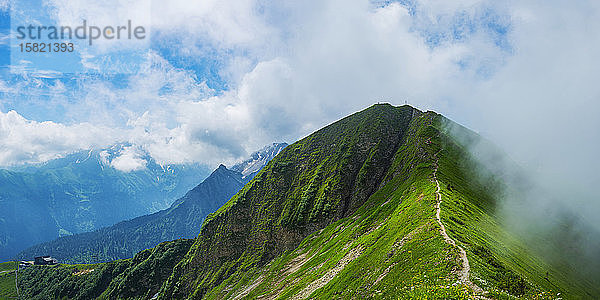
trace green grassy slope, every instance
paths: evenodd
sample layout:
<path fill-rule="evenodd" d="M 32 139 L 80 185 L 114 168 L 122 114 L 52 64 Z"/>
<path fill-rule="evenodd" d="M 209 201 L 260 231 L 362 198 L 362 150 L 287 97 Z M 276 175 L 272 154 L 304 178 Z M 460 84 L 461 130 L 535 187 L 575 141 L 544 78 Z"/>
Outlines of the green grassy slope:
<path fill-rule="evenodd" d="M 518 238 L 502 228 L 502 216 L 497 213 L 497 199 L 492 197 L 503 192 L 503 184 L 494 173 L 487 169 L 470 154 L 463 138 L 455 138 L 448 130 L 449 120 L 439 116 L 435 126 L 441 131 L 439 142 L 443 149 L 440 154 L 440 166 L 439 173 L 442 197 L 447 200 L 442 203 L 442 217 L 451 237 L 466 249 L 476 282 L 482 287 L 505 290 L 514 295 L 532 295 L 538 287 L 555 295 L 560 293 L 570 298 L 590 299 L 600 296 L 600 289 L 593 286 L 589 279 L 569 275 L 562 269 L 550 264 L 550 260 L 536 255 L 535 248 L 524 244 Z M 471 135 L 470 140 L 479 138 L 462 127 L 462 136 Z M 457 128 L 456 123 L 452 127 Z"/>
<path fill-rule="evenodd" d="M 380 180 L 379 189 L 357 209 L 305 238 L 297 247 L 282 252 L 280 256 L 261 265 L 260 260 L 252 260 L 249 252 L 224 263 L 218 272 L 208 273 L 180 272 L 191 265 L 204 271 L 203 262 L 195 257 L 208 253 L 211 248 L 202 248 L 202 235 L 163 288 L 163 297 L 184 296 L 194 298 L 205 297 L 211 299 L 236 298 L 297 298 L 311 297 L 320 299 L 377 297 L 394 299 L 399 298 L 450 298 L 461 299 L 474 297 L 474 292 L 458 280 L 457 273 L 462 268 L 458 248 L 446 243 L 439 232 L 440 228 L 435 221 L 435 184 L 431 177 L 437 162 L 442 198 L 442 220 L 450 237 L 466 251 L 471 267 L 470 280 L 485 290 L 486 297 L 502 299 L 521 298 L 553 299 L 558 293 L 569 298 L 589 297 L 590 286 L 561 276 L 502 228 L 495 214 L 495 201 L 493 197 L 500 187 L 498 182 L 480 180 L 474 169 L 481 168 L 465 149 L 446 132 L 442 116 L 429 112 L 411 120 L 406 138 L 398 148 L 386 173 Z M 216 214 L 227 213 L 226 206 Z M 311 189 L 310 180 L 303 190 Z M 195 290 L 184 290 L 191 285 Z M 545 274 L 551 272 L 547 280 Z"/>
<path fill-rule="evenodd" d="M 180 298 L 188 295 L 201 296 L 235 273 L 246 272 L 271 260 L 284 252 L 295 248 L 302 239 L 312 232 L 349 215 L 358 209 L 381 182 L 394 154 L 404 138 L 408 124 L 415 110 L 409 106 L 395 107 L 388 105 L 376 105 L 330 125 L 287 147 L 273 160 L 244 188 L 214 214 L 207 217 L 200 234 L 186 257 L 178 265 L 162 293 L 166 298 Z"/>
<path fill-rule="evenodd" d="M 457 276 L 451 275 L 451 271 L 459 267 L 456 250 L 447 245 L 439 234 L 434 219 L 434 186 L 430 180 L 432 167 L 430 153 L 423 148 L 420 140 L 427 128 L 424 124 L 431 120 L 428 115 L 417 117 L 410 125 L 408 138 L 398 150 L 385 177 L 386 184 L 368 199 L 364 205 L 349 217 L 340 220 L 309 236 L 294 250 L 288 252 L 254 274 L 240 274 L 227 280 L 207 296 L 216 299 L 235 296 L 278 298 L 293 298 L 298 295 L 320 298 L 360 298 L 372 295 L 394 298 L 401 294 L 408 298 L 435 291 L 440 296 L 467 297 L 467 291 L 461 286 L 451 287 Z M 437 290 L 432 286 L 451 286 Z"/>
<path fill-rule="evenodd" d="M 140 252 L 133 258 L 106 263 L 69 265 L 41 266 L 33 266 L 19 272 L 19 284 L 21 296 L 25 299 L 87 299 L 148 298 L 155 294 L 171 272 L 174 266 L 189 249 L 194 240 L 181 239 L 162 243 L 152 249 L 148 249 Z"/>
<path fill-rule="evenodd" d="M 5 271 L 12 270 L 16 269 L 18 263 L 15 261 L 8 261 L 10 262 L 6 262 L 0 263 L 0 271 Z"/>
<path fill-rule="evenodd" d="M 17 295 L 15 283 L 15 273 L 13 272 L 6 272 L 4 273 L 0 273 L 0 299 L 17 299 Z"/>
<path fill-rule="evenodd" d="M 234 197 L 205 221 L 198 238 L 175 251 L 166 244 L 140 253 L 133 259 L 98 265 L 108 270 L 75 276 L 71 267 L 33 269 L 24 279 L 26 292 L 33 298 L 47 296 L 119 298 L 147 298 L 159 291 L 158 299 L 254 299 L 353 299 L 372 298 L 395 299 L 474 299 L 476 293 L 458 278 L 463 266 L 458 246 L 465 250 L 470 266 L 469 280 L 484 290 L 482 296 L 495 299 L 556 299 L 558 294 L 565 299 L 597 298 L 599 292 L 586 281 L 566 277 L 532 252 L 531 248 L 503 229 L 497 210 L 497 195 L 503 183 L 472 156 L 462 142 L 449 133 L 446 119 L 432 112 L 422 113 L 406 106 L 377 105 L 343 119 L 286 148 Z M 441 204 L 441 219 L 447 233 L 458 245 L 450 245 L 443 237 L 436 216 L 436 181 L 440 184 Z M 478 137 L 465 129 L 461 129 L 465 136 Z M 50 291 L 43 286 L 57 287 Z M 63 276 L 58 270 L 67 270 Z"/>
<path fill-rule="evenodd" d="M 8 262 L 0 263 L 0 299 L 16 299 L 17 293 L 15 283 L 15 275 L 14 271 L 17 266 L 17 262 L 13 261 Z"/>

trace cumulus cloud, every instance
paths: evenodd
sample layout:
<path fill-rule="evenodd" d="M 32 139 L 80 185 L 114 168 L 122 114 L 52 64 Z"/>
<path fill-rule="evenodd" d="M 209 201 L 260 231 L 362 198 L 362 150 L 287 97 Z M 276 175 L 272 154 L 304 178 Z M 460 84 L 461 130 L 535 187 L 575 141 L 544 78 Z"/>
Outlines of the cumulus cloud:
<path fill-rule="evenodd" d="M 144 27 L 144 39 L 125 38 L 125 32 L 122 38 L 104 39 L 97 39 L 93 41 L 94 47 L 87 47 L 88 40 L 80 41 L 76 41 L 78 50 L 83 52 L 82 59 L 90 63 L 96 55 L 100 55 L 125 50 L 144 49 L 148 49 L 150 45 L 152 22 L 152 0 L 130 0 L 126 1 L 112 0 L 103 1 L 75 0 L 68 1 L 62 0 L 50 0 L 45 3 L 45 9 L 47 9 L 50 16 L 60 26 L 68 26 L 75 28 L 82 25 L 82 23 L 85 19 L 87 26 L 95 26 L 103 30 L 106 26 L 110 26 L 115 33 L 118 31 L 117 27 L 127 25 L 130 21 L 133 28 L 140 26 Z M 27 6 L 27 4 L 19 3 L 16 7 Z"/>
<path fill-rule="evenodd" d="M 7 166 L 22 163 L 34 163 L 43 162 L 77 150 L 105 146 L 119 137 L 121 133 L 112 129 L 86 123 L 82 123 L 70 126 L 55 123 L 50 121 L 40 122 L 28 120 L 14 111 L 4 113 L 0 112 L 0 165 Z"/>
<path fill-rule="evenodd" d="M 152 41 L 154 47 L 167 49 L 180 60 L 188 59 L 192 61 L 202 60 L 208 56 L 219 61 L 219 74 L 233 81 L 238 80 L 259 60 L 283 48 L 278 27 L 273 25 L 266 14 L 270 4 L 255 0 L 238 0 L 226 2 L 211 0 L 192 3 L 178 0 L 172 1 L 139 0 L 127 1 L 110 0 L 101 2 L 86 0 L 67 1 L 63 0 L 48 0 L 45 6 L 49 11 L 51 18 L 59 24 L 77 26 L 84 20 L 100 26 L 113 26 L 125 24 L 129 19 L 137 26 L 146 27 L 148 37 L 141 42 L 124 39 L 118 41 L 101 39 L 95 41 L 96 47 L 86 47 L 81 44 L 81 63 L 90 70 L 111 71 L 114 63 L 106 63 L 112 57 L 102 54 L 113 53 L 126 49 L 150 48 L 149 42 Z"/>
<path fill-rule="evenodd" d="M 146 168 L 147 162 L 143 157 L 144 153 L 132 145 L 128 147 L 124 147 L 117 156 L 110 162 L 110 166 L 118 170 L 125 172 L 129 172 L 133 171 L 142 170 Z"/>

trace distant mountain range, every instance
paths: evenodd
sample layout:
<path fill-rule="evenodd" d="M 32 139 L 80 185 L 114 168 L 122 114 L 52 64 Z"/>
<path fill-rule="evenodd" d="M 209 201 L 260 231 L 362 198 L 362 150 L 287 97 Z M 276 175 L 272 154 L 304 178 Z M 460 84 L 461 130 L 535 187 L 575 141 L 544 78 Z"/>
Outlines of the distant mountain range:
<path fill-rule="evenodd" d="M 139 217 L 91 232 L 84 233 L 63 237 L 31 247 L 20 253 L 17 258 L 26 259 L 39 255 L 50 255 L 62 262 L 71 263 L 88 263 L 106 261 L 131 257 L 141 250 L 153 247 L 162 242 L 182 238 L 192 238 L 198 235 L 203 221 L 208 214 L 214 212 L 235 194 L 263 168 L 268 162 L 288 145 L 284 143 L 275 143 L 252 154 L 250 158 L 233 166 L 229 169 L 223 165 L 214 170 L 211 175 L 181 198 L 177 200 L 167 209 L 152 214 Z"/>
<path fill-rule="evenodd" d="M 90 231 L 135 217 L 165 209 L 208 175 L 210 170 L 205 166 L 197 164 L 175 164 L 163 165 L 159 164 L 142 151 L 126 144 L 119 144 L 106 149 L 81 151 L 41 164 L 23 166 L 9 170 L 0 170 L 0 260 L 7 260 L 26 247 L 63 236 Z M 130 155 L 134 150 L 136 155 Z"/>

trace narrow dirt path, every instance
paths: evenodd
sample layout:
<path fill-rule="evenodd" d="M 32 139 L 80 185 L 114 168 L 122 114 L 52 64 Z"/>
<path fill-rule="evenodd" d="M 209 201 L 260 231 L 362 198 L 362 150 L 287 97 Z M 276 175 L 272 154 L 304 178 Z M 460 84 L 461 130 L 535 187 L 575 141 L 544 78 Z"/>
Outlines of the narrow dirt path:
<path fill-rule="evenodd" d="M 470 270 L 470 265 L 464 249 L 458 245 L 456 243 L 453 239 L 449 237 L 443 224 L 440 218 L 442 197 L 440 191 L 441 190 L 439 182 L 437 178 L 438 164 L 439 159 L 437 156 L 440 150 L 434 154 L 435 160 L 435 168 L 433 174 L 433 178 L 436 184 L 436 206 L 435 204 L 436 212 L 436 219 L 440 227 L 440 232 L 444 239 L 446 243 L 447 243 L 458 248 L 460 257 L 462 264 L 462 268 L 458 274 L 459 280 L 477 293 L 480 294 L 485 291 L 469 280 L 469 276 Z"/>
<path fill-rule="evenodd" d="M 233 300 L 241 299 L 245 297 L 253 290 L 261 284 L 264 278 L 262 274 L 253 282 L 253 283 L 248 286 L 241 292 L 234 297 Z"/>
<path fill-rule="evenodd" d="M 325 274 L 311 283 L 307 286 L 301 291 L 292 298 L 294 300 L 301 299 L 305 299 L 311 295 L 316 290 L 325 286 L 336 276 L 350 263 L 359 257 L 365 249 L 360 245 L 350 250 L 343 258 L 338 261 L 336 265 Z"/>

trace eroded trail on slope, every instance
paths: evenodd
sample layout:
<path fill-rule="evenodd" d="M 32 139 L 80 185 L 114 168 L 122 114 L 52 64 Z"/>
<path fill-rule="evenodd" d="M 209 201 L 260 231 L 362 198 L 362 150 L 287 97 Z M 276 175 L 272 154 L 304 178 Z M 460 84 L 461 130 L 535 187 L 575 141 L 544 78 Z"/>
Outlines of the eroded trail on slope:
<path fill-rule="evenodd" d="M 435 168 L 433 174 L 433 178 L 435 182 L 436 186 L 436 206 L 435 204 L 436 212 L 436 219 L 440 227 L 440 232 L 444 239 L 446 243 L 456 247 L 459 249 L 459 254 L 462 264 L 462 268 L 458 274 L 459 280 L 477 293 L 483 293 L 482 289 L 472 282 L 470 281 L 469 277 L 470 269 L 470 265 L 464 249 L 456 243 L 453 239 L 449 237 L 443 224 L 440 218 L 442 197 L 440 191 L 441 190 L 439 182 L 437 178 L 438 164 L 438 159 L 437 155 L 441 150 L 434 154 L 435 160 Z"/>

